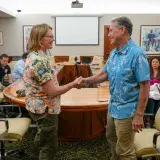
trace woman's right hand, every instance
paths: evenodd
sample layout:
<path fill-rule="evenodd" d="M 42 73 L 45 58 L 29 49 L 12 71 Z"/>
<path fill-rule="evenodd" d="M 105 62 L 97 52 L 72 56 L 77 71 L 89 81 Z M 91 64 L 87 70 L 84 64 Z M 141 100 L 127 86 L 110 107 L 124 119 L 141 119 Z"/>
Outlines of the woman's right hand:
<path fill-rule="evenodd" d="M 76 87 L 78 89 L 82 88 L 83 83 L 82 85 L 83 81 L 83 77 L 81 76 L 77 78 L 72 82 L 74 83 L 74 87 Z"/>

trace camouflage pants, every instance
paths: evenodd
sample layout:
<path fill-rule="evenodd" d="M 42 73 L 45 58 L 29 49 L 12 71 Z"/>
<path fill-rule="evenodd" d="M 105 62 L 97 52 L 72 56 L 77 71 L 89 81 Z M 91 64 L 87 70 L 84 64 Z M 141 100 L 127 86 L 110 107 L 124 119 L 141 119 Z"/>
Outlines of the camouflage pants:
<path fill-rule="evenodd" d="M 34 121 L 36 121 L 38 130 L 35 137 L 34 142 L 34 150 L 39 152 L 39 160 L 53 160 L 53 158 L 57 150 L 58 146 L 57 138 L 58 124 L 58 115 L 56 114 L 53 115 L 45 113 L 46 114 L 36 114 L 29 112 L 30 115 Z"/>

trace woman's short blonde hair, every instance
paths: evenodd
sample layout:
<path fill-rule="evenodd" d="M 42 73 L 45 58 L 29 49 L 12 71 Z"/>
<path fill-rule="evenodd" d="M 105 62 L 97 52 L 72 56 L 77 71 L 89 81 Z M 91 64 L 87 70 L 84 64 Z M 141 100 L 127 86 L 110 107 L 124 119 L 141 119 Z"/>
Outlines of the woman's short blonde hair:
<path fill-rule="evenodd" d="M 37 24 L 39 25 L 35 25 L 32 29 L 30 35 L 29 42 L 29 46 L 28 50 L 31 52 L 33 51 L 37 51 L 41 49 L 43 47 L 41 41 L 41 40 L 45 35 L 47 33 L 48 29 L 51 29 L 52 31 L 52 27 L 46 24 Z"/>

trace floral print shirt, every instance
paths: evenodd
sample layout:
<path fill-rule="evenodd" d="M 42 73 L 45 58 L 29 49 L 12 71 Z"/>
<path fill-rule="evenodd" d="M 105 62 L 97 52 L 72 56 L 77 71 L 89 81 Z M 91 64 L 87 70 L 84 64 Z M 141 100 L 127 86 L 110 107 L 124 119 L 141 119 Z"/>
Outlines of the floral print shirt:
<path fill-rule="evenodd" d="M 56 97 L 49 96 L 45 93 L 43 88 L 42 85 L 43 84 L 48 81 L 53 79 L 55 84 L 55 86 L 59 86 L 57 79 L 54 68 L 53 70 L 50 61 L 50 57 L 49 52 L 31 52 L 28 56 L 25 65 L 25 69 L 23 78 L 25 87 L 26 89 L 26 102 L 25 100 L 26 105 L 26 109 L 33 113 L 40 114 L 47 112 L 47 113 L 52 114 L 56 114 L 60 113 L 60 96 L 56 96 Z"/>
<path fill-rule="evenodd" d="M 149 66 L 146 54 L 144 50 L 138 46 L 130 39 L 127 43 L 122 50 L 115 49 L 112 51 L 110 56 L 103 69 L 107 72 L 108 77 L 110 84 L 110 92 L 111 96 L 109 106 L 109 113 L 113 118 L 120 119 L 129 118 L 133 116 L 134 115 L 138 105 L 138 99 L 140 91 L 140 85 L 139 83 L 143 81 L 149 81 L 150 79 L 150 73 Z"/>

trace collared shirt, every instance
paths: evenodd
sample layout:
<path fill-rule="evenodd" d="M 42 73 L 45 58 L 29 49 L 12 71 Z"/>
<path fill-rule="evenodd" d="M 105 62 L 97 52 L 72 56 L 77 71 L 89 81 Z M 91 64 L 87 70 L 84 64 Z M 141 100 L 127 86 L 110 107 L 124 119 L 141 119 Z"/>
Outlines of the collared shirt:
<path fill-rule="evenodd" d="M 57 79 L 57 75 L 55 73 L 54 68 L 53 70 L 49 59 L 49 54 L 48 52 L 44 53 L 31 52 L 28 56 L 25 63 L 25 69 L 23 78 L 25 87 L 26 89 L 26 109 L 32 112 L 32 113 L 41 114 L 47 112 L 50 114 L 56 114 L 60 113 L 60 96 L 53 97 L 46 94 L 42 86 L 42 84 L 43 84 L 48 81 L 53 79 L 55 86 L 59 86 Z"/>
<path fill-rule="evenodd" d="M 0 62 L 0 81 L 1 83 L 3 78 L 6 74 L 8 74 L 6 75 L 11 74 L 11 70 L 9 65 L 7 65 L 3 68 Z"/>
<path fill-rule="evenodd" d="M 24 60 L 22 59 L 18 61 L 15 65 L 12 72 L 12 78 L 15 79 L 21 79 L 23 77 L 24 67 Z"/>
<path fill-rule="evenodd" d="M 138 105 L 138 100 L 140 89 L 140 85 L 139 83 L 143 81 L 149 81 L 150 79 L 150 75 L 149 66 L 148 62 L 147 57 L 143 49 L 138 46 L 130 39 L 124 47 L 123 49 L 119 51 L 120 50 L 115 49 L 112 51 L 110 56 L 108 60 L 103 69 L 107 72 L 108 78 L 110 82 L 110 92 L 111 96 L 109 106 L 109 111 L 110 115 L 114 118 L 121 119 L 132 117 L 135 113 L 136 109 Z"/>

